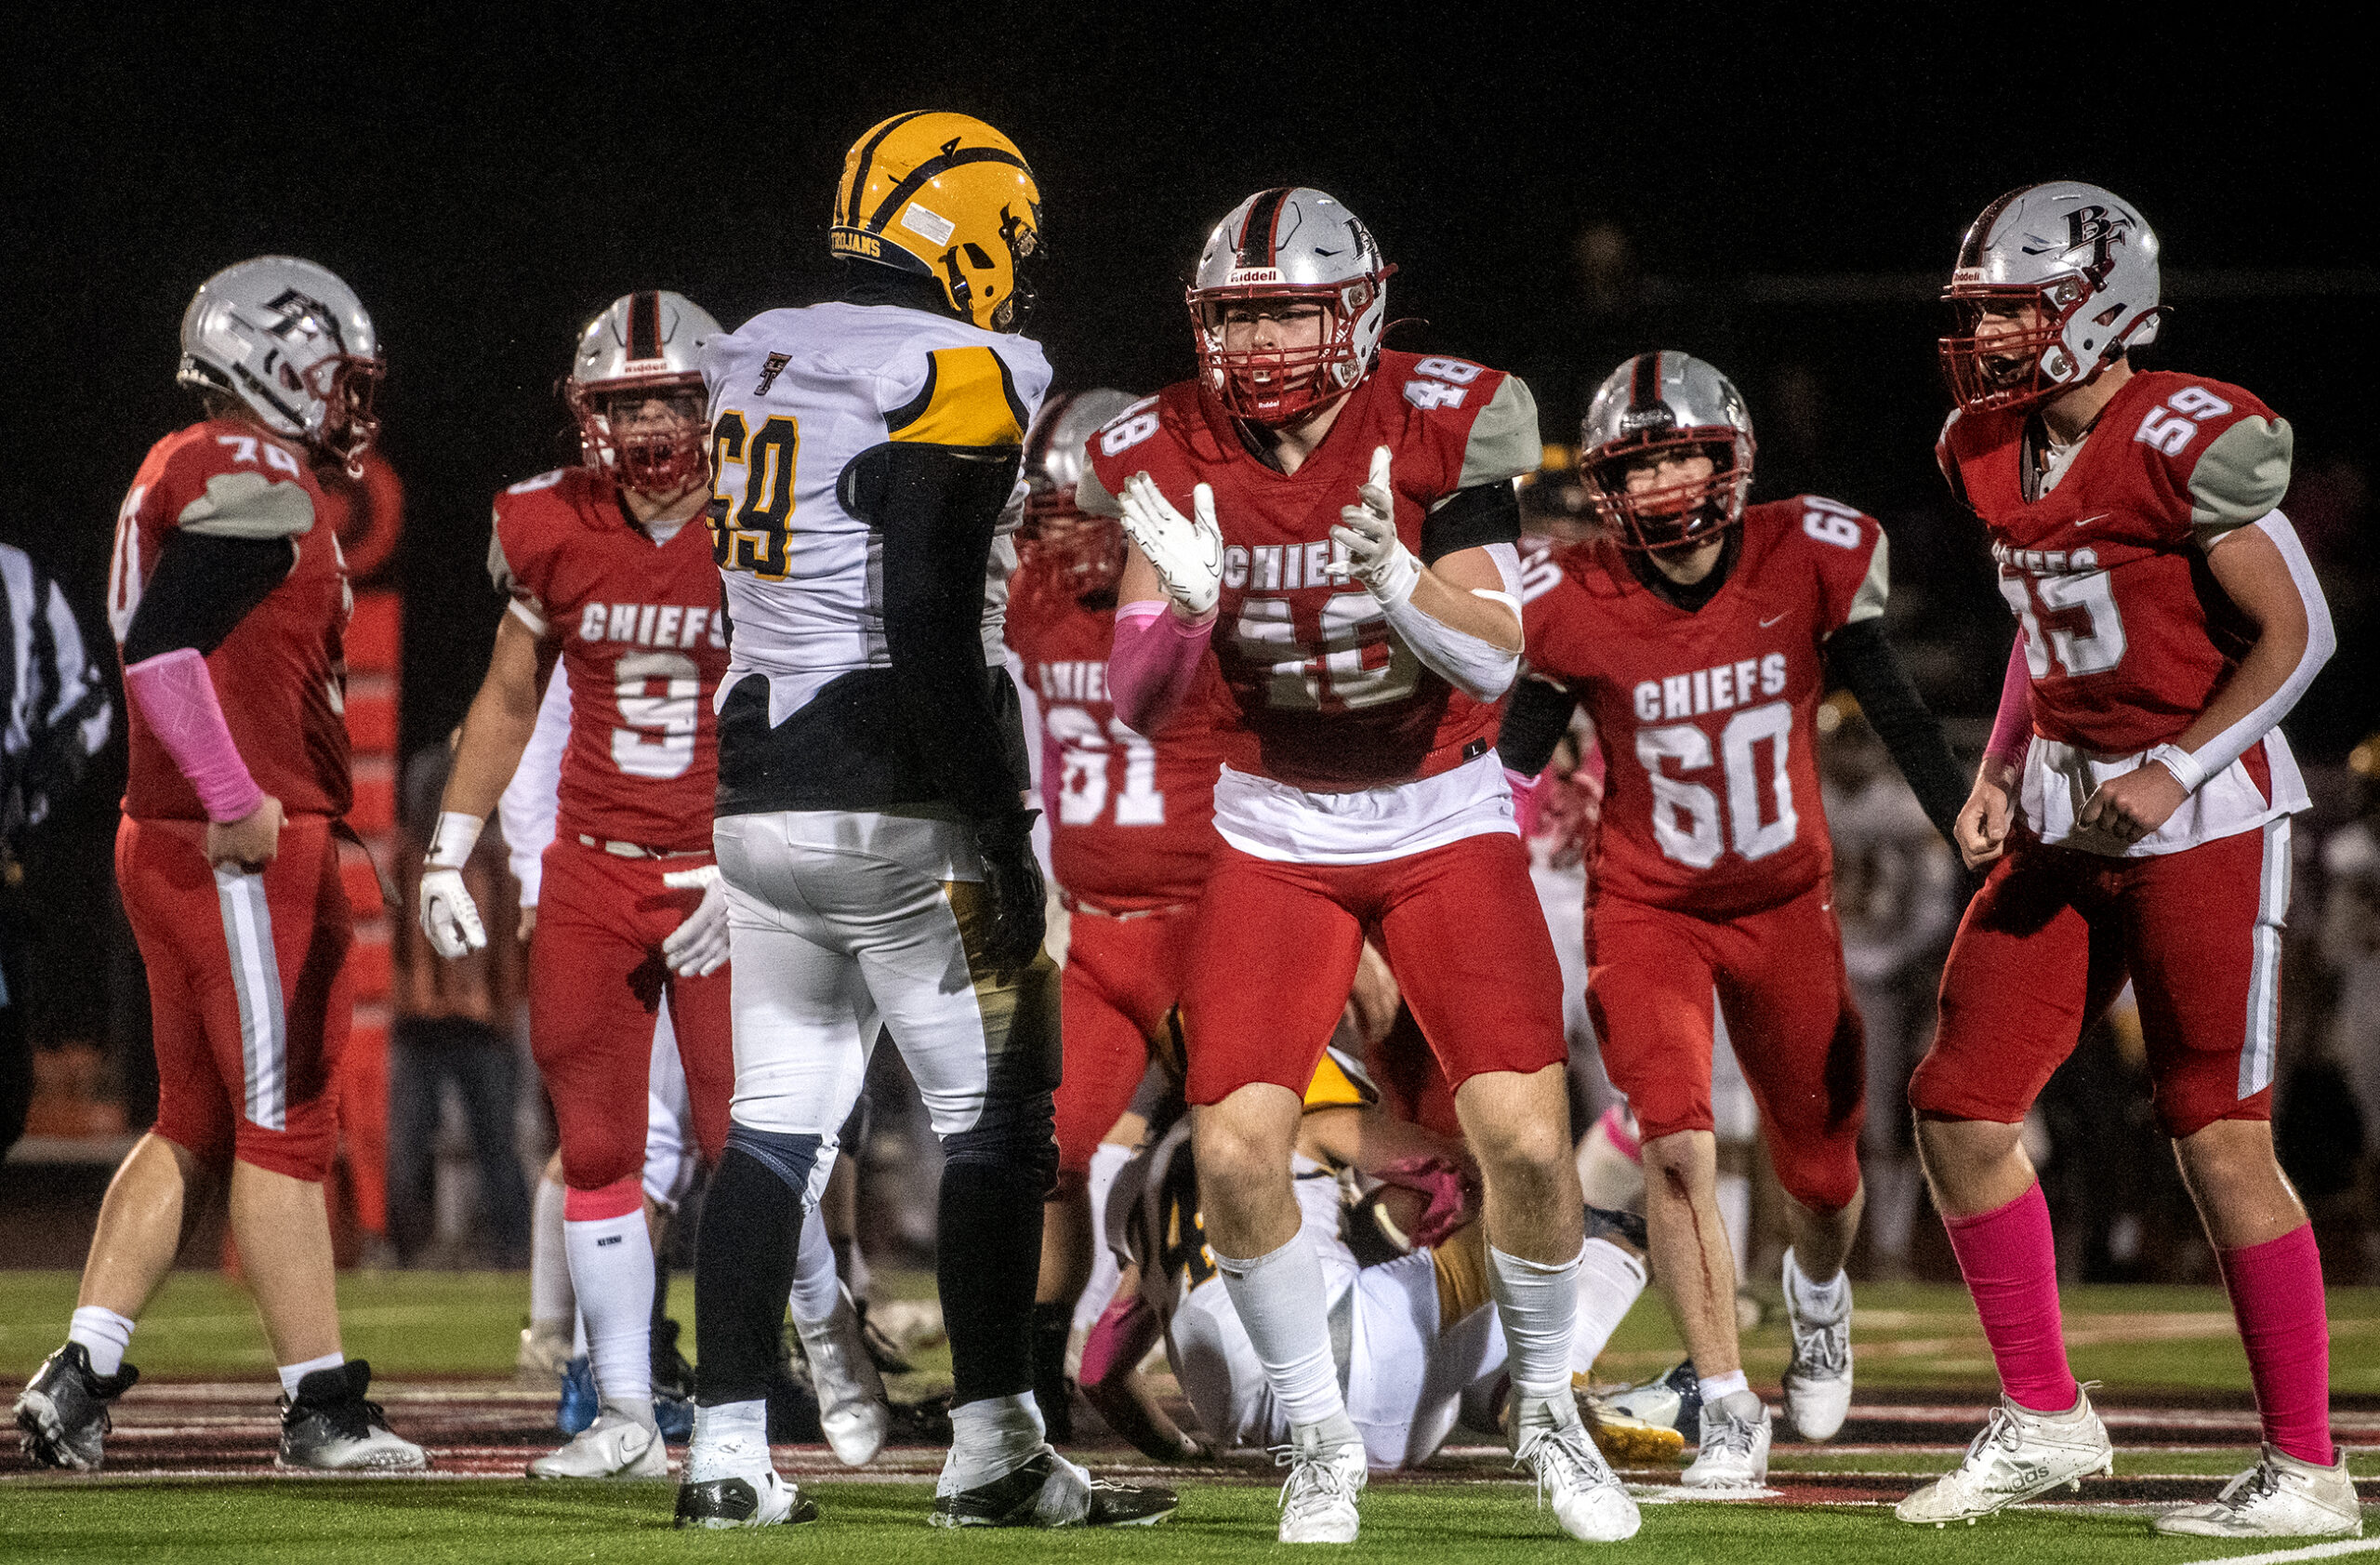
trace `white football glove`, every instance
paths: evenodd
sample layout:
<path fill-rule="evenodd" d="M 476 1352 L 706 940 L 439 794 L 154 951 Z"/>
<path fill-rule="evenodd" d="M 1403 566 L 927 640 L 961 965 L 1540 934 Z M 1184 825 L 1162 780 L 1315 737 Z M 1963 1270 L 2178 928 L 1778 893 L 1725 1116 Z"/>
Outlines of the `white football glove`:
<path fill-rule="evenodd" d="M 423 870 L 418 890 L 418 917 L 422 929 L 439 956 L 452 960 L 486 947 L 483 922 L 458 869 L 432 866 Z"/>
<path fill-rule="evenodd" d="M 730 955 L 728 908 L 721 870 L 715 864 L 663 874 L 663 884 L 675 889 L 701 889 L 700 904 L 661 944 L 666 963 L 673 973 L 694 977 L 707 977 L 728 962 Z"/>
<path fill-rule="evenodd" d="M 1197 484 L 1193 493 L 1193 516 L 1186 517 L 1165 498 L 1144 471 L 1128 479 L 1120 498 L 1123 528 L 1157 572 L 1170 596 L 1190 617 L 1200 619 L 1216 609 L 1221 586 L 1223 544 L 1214 511 L 1211 487 Z"/>
<path fill-rule="evenodd" d="M 1359 487 L 1359 504 L 1342 508 L 1340 524 L 1331 527 L 1331 538 L 1345 554 L 1330 562 L 1328 572 L 1342 580 L 1354 577 L 1382 603 L 1397 604 L 1409 599 L 1420 574 L 1420 565 L 1400 539 L 1395 526 L 1389 447 L 1378 446 L 1373 453 L 1368 481 Z"/>

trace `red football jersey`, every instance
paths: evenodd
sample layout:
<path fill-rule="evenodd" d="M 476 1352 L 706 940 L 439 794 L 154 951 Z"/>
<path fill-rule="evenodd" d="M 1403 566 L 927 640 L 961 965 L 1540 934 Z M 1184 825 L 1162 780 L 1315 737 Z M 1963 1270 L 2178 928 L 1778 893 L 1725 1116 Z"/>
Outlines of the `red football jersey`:
<path fill-rule="evenodd" d="M 2276 420 L 2268 407 L 2240 387 L 2170 372 L 2136 373 L 2113 395 L 2054 489 L 2028 501 L 2022 484 L 2027 413 L 1951 415 L 1937 448 L 1947 479 L 1990 530 L 2003 595 L 2019 621 L 2030 673 L 2032 721 L 2039 735 L 2106 756 L 2130 754 L 2175 738 L 2198 716 L 2247 648 L 2249 628 L 2210 576 L 2193 532 L 2205 514 L 2206 490 L 2268 489 L 2276 502 L 2287 474 L 2201 473 L 2201 462 L 2243 419 Z"/>
<path fill-rule="evenodd" d="M 564 468 L 513 485 L 496 496 L 490 572 L 527 618 L 559 641 L 572 700 L 572 727 L 560 775 L 556 830 L 679 853 L 710 847 L 718 746 L 711 697 L 728 662 L 727 630 L 708 531 L 696 517 L 659 546 L 623 511 L 612 481 L 583 467 Z"/>
<path fill-rule="evenodd" d="M 1885 591 L 1881 529 L 1872 519 L 1830 499 L 1801 497 L 1747 508 L 1739 556 L 1726 583 L 1695 613 L 1672 604 L 1637 581 L 1621 551 L 1609 542 L 1529 556 L 1523 574 L 1527 656 L 1534 672 L 1560 683 L 1588 706 L 1607 766 L 1593 876 L 1598 895 L 1725 919 L 1791 901 L 1831 868 L 1816 763 L 1816 711 L 1824 692 L 1823 641 L 1844 624 L 1883 612 Z"/>
<path fill-rule="evenodd" d="M 330 513 L 304 451 L 240 418 L 225 418 L 197 423 L 162 440 L 150 450 L 121 508 L 111 567 L 108 617 L 120 649 L 168 536 L 178 526 L 207 536 L 288 538 L 296 560 L 289 573 L 205 659 L 230 735 L 255 781 L 290 814 L 345 815 L 351 802 L 350 744 L 344 722 L 343 632 L 352 602 L 334 528 L 315 523 Z M 129 769 L 123 809 L 137 818 L 205 820 L 206 812 L 134 702 L 128 713 Z"/>
<path fill-rule="evenodd" d="M 1064 891 L 1107 911 L 1130 911 L 1196 901 L 1217 838 L 1212 826 L 1212 795 L 1223 745 L 1210 726 L 1186 716 L 1171 723 L 1158 742 L 1144 738 L 1117 721 L 1106 687 L 1106 666 L 1113 642 L 1115 611 L 1088 609 L 1047 570 L 1029 567 L 1012 580 L 1006 618 L 1006 641 L 1025 663 L 1026 681 L 1038 698 L 1041 727 L 1043 802 L 1051 827 L 1051 863 Z M 1218 692 L 1209 688 L 1192 696 L 1192 710 L 1211 710 Z M 1213 687 L 1217 678 L 1210 661 L 1200 670 L 1203 686 Z"/>
<path fill-rule="evenodd" d="M 1348 791 L 1435 775 L 1492 746 L 1500 704 L 1474 701 L 1427 668 L 1390 631 L 1382 607 L 1358 582 L 1332 580 L 1324 570 L 1335 551 L 1329 531 L 1366 481 L 1375 447 L 1392 449 L 1397 529 L 1407 548 L 1421 558 L 1423 523 L 1433 505 L 1460 489 L 1535 470 L 1539 454 L 1532 402 L 1504 373 L 1456 359 L 1383 351 L 1373 373 L 1350 392 L 1325 441 L 1294 475 L 1285 475 L 1246 450 L 1229 413 L 1195 380 L 1178 383 L 1118 416 L 1087 444 L 1099 484 L 1113 497 L 1134 473 L 1146 471 L 1170 502 L 1188 514 L 1196 484 L 1210 484 L 1224 544 L 1220 614 L 1212 643 L 1231 699 L 1219 718 L 1230 739 L 1226 759 L 1236 768 L 1316 791 Z"/>

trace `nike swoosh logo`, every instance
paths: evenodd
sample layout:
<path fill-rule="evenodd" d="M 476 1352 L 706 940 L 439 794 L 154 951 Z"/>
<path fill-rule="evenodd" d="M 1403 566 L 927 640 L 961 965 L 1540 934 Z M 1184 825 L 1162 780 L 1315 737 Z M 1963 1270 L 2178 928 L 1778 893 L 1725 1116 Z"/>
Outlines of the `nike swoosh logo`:
<path fill-rule="evenodd" d="M 1759 621 L 1759 628 L 1765 630 L 1779 622 L 1783 618 L 1787 617 L 1781 612 L 1779 615 L 1767 618 Z"/>
<path fill-rule="evenodd" d="M 2113 513 L 2097 513 L 2093 516 L 2076 521 L 2073 525 L 2079 528 L 2088 526 L 2100 520 L 2106 519 Z"/>

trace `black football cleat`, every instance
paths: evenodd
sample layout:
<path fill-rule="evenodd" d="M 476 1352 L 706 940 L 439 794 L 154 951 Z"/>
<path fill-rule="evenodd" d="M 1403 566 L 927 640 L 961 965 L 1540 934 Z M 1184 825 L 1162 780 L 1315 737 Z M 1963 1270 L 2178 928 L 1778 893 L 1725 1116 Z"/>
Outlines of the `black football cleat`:
<path fill-rule="evenodd" d="M 365 1360 L 350 1360 L 337 1367 L 313 1372 L 301 1378 L 295 1397 L 283 1397 L 283 1426 L 276 1465 L 284 1468 L 339 1472 L 424 1471 L 430 1466 L 424 1449 L 390 1430 L 380 1405 L 364 1398 L 370 1382 L 370 1367 Z"/>
<path fill-rule="evenodd" d="M 97 1471 L 102 1464 L 104 1439 L 112 1427 L 109 1405 L 138 1381 L 139 1372 L 127 1362 L 113 1376 L 100 1376 L 92 1370 L 86 1347 L 72 1341 L 50 1354 L 20 1394 L 13 1409 L 24 1458 L 38 1466 L 85 1472 Z"/>
<path fill-rule="evenodd" d="M 673 1523 L 678 1528 L 730 1529 L 807 1523 L 818 1519 L 817 1505 L 770 1469 L 755 1475 L 681 1483 L 676 1497 Z"/>
<path fill-rule="evenodd" d="M 930 1520 L 935 1527 L 1040 1527 L 1047 1528 L 1152 1525 L 1172 1515 L 1179 1504 L 1173 1492 L 1165 1488 L 1123 1486 L 1094 1478 L 1046 1448 L 1022 1466 L 991 1482 L 953 1494 L 937 1495 Z M 1070 1504 L 1069 1490 L 1082 1498 Z"/>

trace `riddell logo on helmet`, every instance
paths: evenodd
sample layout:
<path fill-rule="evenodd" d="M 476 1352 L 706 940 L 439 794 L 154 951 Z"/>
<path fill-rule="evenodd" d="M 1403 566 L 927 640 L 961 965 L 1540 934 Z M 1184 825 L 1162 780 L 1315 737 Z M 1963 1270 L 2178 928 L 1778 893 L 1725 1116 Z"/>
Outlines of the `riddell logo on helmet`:
<path fill-rule="evenodd" d="M 1676 419 L 1667 405 L 1655 405 L 1649 406 L 1630 408 L 1620 418 L 1620 428 L 1623 432 L 1632 434 L 1656 430 L 1665 430 L 1674 427 Z"/>
<path fill-rule="evenodd" d="M 1237 285 L 1278 283 L 1282 281 L 1282 274 L 1277 268 L 1236 268 L 1229 272 L 1224 285 Z"/>

